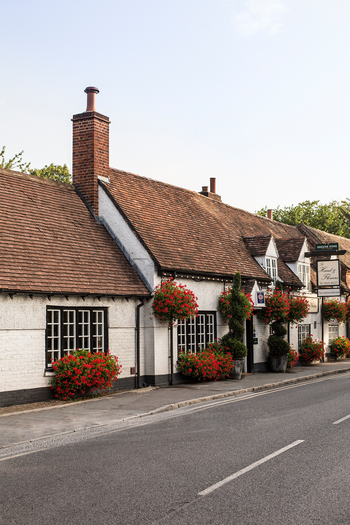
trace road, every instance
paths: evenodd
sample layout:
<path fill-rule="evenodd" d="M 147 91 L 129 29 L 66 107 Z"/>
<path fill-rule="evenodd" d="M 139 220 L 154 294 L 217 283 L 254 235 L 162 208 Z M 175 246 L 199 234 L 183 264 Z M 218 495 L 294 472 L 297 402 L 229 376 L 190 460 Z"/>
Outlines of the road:
<path fill-rule="evenodd" d="M 350 440 L 350 376 L 346 374 L 200 404 L 114 426 L 65 435 L 5 449 L 0 456 L 0 523 L 6 525 L 154 524 L 171 525 L 199 524 L 280 525 L 350 525 L 350 505 L 348 495 L 350 480 L 349 446 Z"/>

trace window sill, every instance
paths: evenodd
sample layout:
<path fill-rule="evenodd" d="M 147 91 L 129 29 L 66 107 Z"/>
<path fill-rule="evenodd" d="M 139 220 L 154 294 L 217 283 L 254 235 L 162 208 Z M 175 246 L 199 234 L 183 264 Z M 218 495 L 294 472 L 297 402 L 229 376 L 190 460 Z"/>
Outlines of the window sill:
<path fill-rule="evenodd" d="M 55 376 L 55 372 L 52 370 L 44 370 L 44 377 L 53 377 Z"/>

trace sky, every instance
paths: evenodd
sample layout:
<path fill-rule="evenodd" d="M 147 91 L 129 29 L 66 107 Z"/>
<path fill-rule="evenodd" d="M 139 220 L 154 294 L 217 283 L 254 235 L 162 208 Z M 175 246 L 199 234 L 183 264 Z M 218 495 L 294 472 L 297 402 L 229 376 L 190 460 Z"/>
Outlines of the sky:
<path fill-rule="evenodd" d="M 324 203 L 349 198 L 350 145 L 350 0 L 98 0 L 0 0 L 1 25 L 0 38 L 0 148 L 5 145 L 7 158 L 24 149 L 23 159 L 36 169 L 52 163 L 72 166 L 72 115 L 86 111 L 86 86 L 95 86 L 101 91 L 97 96 L 97 111 L 110 117 L 110 166 L 196 191 L 208 185 L 211 177 L 216 177 L 217 192 L 225 203 L 253 212 L 265 206 L 271 208 L 290 206 L 306 200 L 318 200 Z"/>

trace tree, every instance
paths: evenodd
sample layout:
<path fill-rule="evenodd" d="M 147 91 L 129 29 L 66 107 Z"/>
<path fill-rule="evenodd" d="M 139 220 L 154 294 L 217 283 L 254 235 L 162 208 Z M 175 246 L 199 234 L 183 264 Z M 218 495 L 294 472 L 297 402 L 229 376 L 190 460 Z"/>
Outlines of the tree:
<path fill-rule="evenodd" d="M 50 179 L 56 181 L 67 183 L 71 183 L 71 177 L 68 168 L 66 164 L 62 165 L 64 166 L 51 164 L 49 166 L 45 164 L 44 168 L 38 169 L 30 169 L 30 163 L 25 163 L 23 160 L 23 150 L 19 153 L 15 154 L 13 158 L 5 160 L 5 145 L 0 152 L 0 168 L 12 170 L 17 170 L 23 173 L 28 173 L 35 176 Z"/>
<path fill-rule="evenodd" d="M 71 176 L 68 169 L 66 164 L 62 165 L 64 166 L 51 164 L 49 166 L 45 165 L 43 169 L 29 169 L 29 173 L 38 177 L 49 179 L 56 181 L 67 183 L 71 183 Z"/>
<path fill-rule="evenodd" d="M 314 228 L 333 234 L 345 237 L 350 238 L 350 198 L 344 200 L 340 201 L 332 201 L 327 204 L 321 204 L 319 200 L 311 201 L 304 201 L 298 204 L 287 207 L 273 209 L 273 220 L 291 225 L 296 225 L 303 223 Z M 266 216 L 267 210 L 267 206 L 255 212 L 259 215 Z"/>

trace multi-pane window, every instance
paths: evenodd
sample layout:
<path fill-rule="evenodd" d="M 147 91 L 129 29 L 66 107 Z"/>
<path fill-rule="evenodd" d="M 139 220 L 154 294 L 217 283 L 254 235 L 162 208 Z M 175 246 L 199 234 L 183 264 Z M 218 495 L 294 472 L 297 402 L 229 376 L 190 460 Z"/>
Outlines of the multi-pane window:
<path fill-rule="evenodd" d="M 337 323 L 332 323 L 330 324 L 329 325 L 329 345 L 331 345 L 334 339 L 336 339 L 339 335 L 339 324 Z"/>
<path fill-rule="evenodd" d="M 301 346 L 301 345 L 306 338 L 310 335 L 310 325 L 308 324 L 299 324 L 298 327 L 298 345 L 299 351 Z"/>
<path fill-rule="evenodd" d="M 301 281 L 306 289 L 309 289 L 310 285 L 310 268 L 309 264 L 299 263 L 298 264 L 298 276 Z"/>
<path fill-rule="evenodd" d="M 182 320 L 178 322 L 177 332 L 178 346 L 178 350 L 187 350 L 194 353 L 201 348 L 205 347 L 209 343 L 215 342 L 216 334 L 216 312 L 199 312 L 197 317 L 193 317 L 186 321 Z"/>
<path fill-rule="evenodd" d="M 266 257 L 266 271 L 271 278 L 272 278 L 275 283 L 277 279 L 277 262 L 276 258 Z"/>
<path fill-rule="evenodd" d="M 48 367 L 52 366 L 52 362 L 70 353 L 77 348 L 90 350 L 91 352 L 106 351 L 108 347 L 107 334 L 107 309 L 95 309 L 67 308 L 57 307 L 57 308 L 47 308 L 46 341 L 46 363 Z"/>

